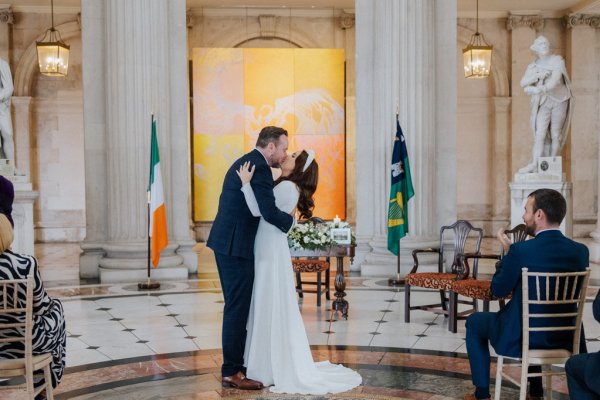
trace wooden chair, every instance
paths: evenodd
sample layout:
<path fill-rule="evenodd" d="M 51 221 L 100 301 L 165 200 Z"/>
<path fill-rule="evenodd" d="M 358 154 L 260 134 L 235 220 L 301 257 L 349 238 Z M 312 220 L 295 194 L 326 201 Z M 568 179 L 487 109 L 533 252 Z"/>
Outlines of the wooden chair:
<path fill-rule="evenodd" d="M 50 366 L 53 356 L 49 353 L 38 355 L 33 355 L 32 335 L 33 323 L 33 299 L 34 279 L 33 275 L 29 275 L 26 279 L 0 280 L 0 344 L 7 343 L 22 343 L 25 350 L 23 359 L 2 359 L 0 353 L 0 378 L 11 378 L 24 376 L 25 383 L 0 387 L 0 389 L 24 389 L 31 400 L 45 389 L 47 400 L 53 400 L 52 382 Z M 44 384 L 34 389 L 34 371 L 43 370 Z M 26 286 L 25 308 L 18 297 L 19 287 Z"/>
<path fill-rule="evenodd" d="M 293 269 L 296 274 L 296 291 L 301 299 L 304 293 L 317 293 L 317 306 L 321 307 L 321 297 L 324 292 L 327 300 L 330 300 L 330 274 L 329 270 L 330 266 L 330 260 L 328 256 L 325 260 L 321 260 L 315 257 L 310 257 L 306 259 L 300 259 L 296 257 L 292 262 Z M 306 272 L 312 272 L 316 273 L 316 281 L 310 281 L 302 280 L 301 274 Z M 315 289 L 307 289 L 303 288 L 303 284 L 317 285 Z M 322 278 L 321 274 L 325 272 L 325 280 L 324 287 L 322 287 Z"/>
<path fill-rule="evenodd" d="M 491 297 L 491 280 L 478 280 L 478 267 L 476 262 L 471 275 L 470 272 L 469 259 L 491 259 L 500 260 L 503 255 L 503 247 L 498 255 L 488 255 L 469 253 L 462 255 L 462 260 L 465 270 L 465 275 L 469 278 L 454 281 L 449 296 L 449 306 L 450 312 L 448 328 L 452 333 L 457 333 L 457 319 L 464 319 L 473 312 L 478 310 L 477 304 L 477 300 L 483 301 L 483 311 L 489 311 L 489 303 L 493 300 L 498 300 L 503 308 L 505 298 L 500 299 Z M 520 224 L 509 230 L 503 232 L 510 237 L 513 243 L 524 241 L 528 236 L 525 224 Z M 462 312 L 458 312 L 458 295 L 473 299 L 474 303 L 474 309 L 470 309 Z"/>
<path fill-rule="evenodd" d="M 414 266 L 410 273 L 405 276 L 405 322 L 410 322 L 410 310 L 419 309 L 448 315 L 448 298 L 445 293 L 450 291 L 455 280 L 465 278 L 464 269 L 460 261 L 459 255 L 465 253 L 465 247 L 468 238 L 474 236 L 475 242 L 474 253 L 479 254 L 483 233 L 482 228 L 475 228 L 467 221 L 463 220 L 459 220 L 449 226 L 443 226 L 440 230 L 440 240 L 438 248 L 418 249 L 413 251 Z M 410 296 L 411 286 L 414 286 L 438 290 L 440 294 L 440 303 L 415 306 L 410 304 Z M 419 265 L 418 255 L 424 253 L 434 253 L 438 255 L 438 272 L 417 272 Z M 445 272 L 444 263 L 444 235 L 445 231 L 452 231 L 454 239 L 452 263 L 450 267 L 451 272 Z M 475 259 L 475 264 L 479 261 Z"/>
<path fill-rule="evenodd" d="M 583 272 L 559 273 L 542 273 L 528 272 L 528 268 L 522 268 L 522 332 L 522 352 L 520 381 L 515 380 L 503 371 L 504 356 L 498 354 L 495 391 L 495 400 L 500 400 L 501 388 L 503 377 L 520 386 L 520 400 L 526 400 L 527 378 L 541 376 L 546 377 L 546 399 L 552 399 L 552 375 L 564 375 L 564 371 L 551 371 L 552 364 L 564 364 L 569 357 L 579 353 L 581 324 L 586 291 L 589 282 L 590 268 Z M 546 332 L 573 331 L 572 351 L 564 349 L 550 349 L 538 350 L 529 348 L 530 332 Z M 536 319 L 548 319 L 565 321 L 566 325 L 542 326 L 531 326 L 540 324 L 531 323 Z M 539 365 L 546 369 L 539 373 L 529 373 L 528 368 L 530 364 Z"/>

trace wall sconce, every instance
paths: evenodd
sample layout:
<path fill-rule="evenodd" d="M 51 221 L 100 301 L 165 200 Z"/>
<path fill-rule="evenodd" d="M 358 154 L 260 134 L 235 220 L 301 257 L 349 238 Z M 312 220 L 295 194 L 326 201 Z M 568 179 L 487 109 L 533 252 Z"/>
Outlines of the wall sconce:
<path fill-rule="evenodd" d="M 486 42 L 483 35 L 478 30 L 478 0 L 476 2 L 476 31 L 467 47 L 463 49 L 463 57 L 465 78 L 484 78 L 489 76 L 491 68 L 491 60 L 493 47 Z"/>
<path fill-rule="evenodd" d="M 42 40 L 36 42 L 39 67 L 41 74 L 49 76 L 66 76 L 68 71 L 68 66 L 70 46 L 64 43 L 61 38 L 60 33 L 54 28 L 53 7 L 53 0 L 51 0 L 51 7 L 52 27 L 47 30 Z"/>

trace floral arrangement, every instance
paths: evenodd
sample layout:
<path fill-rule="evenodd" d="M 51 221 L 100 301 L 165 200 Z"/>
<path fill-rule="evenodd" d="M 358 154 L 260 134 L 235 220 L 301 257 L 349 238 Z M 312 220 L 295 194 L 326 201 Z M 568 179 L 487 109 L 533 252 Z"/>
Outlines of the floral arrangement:
<path fill-rule="evenodd" d="M 302 249 L 307 250 L 325 250 L 337 243 L 332 238 L 330 232 L 331 228 L 345 228 L 352 229 L 349 223 L 339 221 L 318 223 L 310 222 L 298 223 L 292 228 L 288 234 L 288 244 L 291 249 L 298 250 Z M 352 243 L 355 244 L 355 238 L 351 229 L 352 235 Z"/>

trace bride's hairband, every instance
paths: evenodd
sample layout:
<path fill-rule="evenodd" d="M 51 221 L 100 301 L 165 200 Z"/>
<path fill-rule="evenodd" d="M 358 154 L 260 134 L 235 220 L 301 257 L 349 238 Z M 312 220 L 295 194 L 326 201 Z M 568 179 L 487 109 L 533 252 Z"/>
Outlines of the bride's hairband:
<path fill-rule="evenodd" d="M 305 172 L 309 166 L 310 166 L 314 159 L 315 155 L 314 151 L 311 149 L 307 150 L 306 151 L 308 155 L 304 166 L 302 172 Z"/>

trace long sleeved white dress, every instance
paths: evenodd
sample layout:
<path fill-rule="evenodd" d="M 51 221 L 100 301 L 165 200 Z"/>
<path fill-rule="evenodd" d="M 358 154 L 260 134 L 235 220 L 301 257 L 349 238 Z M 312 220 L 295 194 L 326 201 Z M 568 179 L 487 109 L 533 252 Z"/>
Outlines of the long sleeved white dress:
<path fill-rule="evenodd" d="M 260 381 L 273 392 L 280 393 L 319 394 L 345 392 L 361 384 L 362 378 L 358 373 L 341 365 L 332 364 L 328 361 L 314 363 L 297 301 L 290 253 L 287 240 L 287 235 L 261 218 L 256 236 L 254 249 L 255 259 L 255 276 L 248 324 L 244 358 L 248 377 Z M 290 212 L 296 207 L 299 195 L 296 185 L 290 181 L 283 181 L 274 188 L 276 204 L 281 211 Z M 260 212 L 250 184 L 245 184 L 242 188 L 248 205 L 254 216 L 259 216 Z"/>

